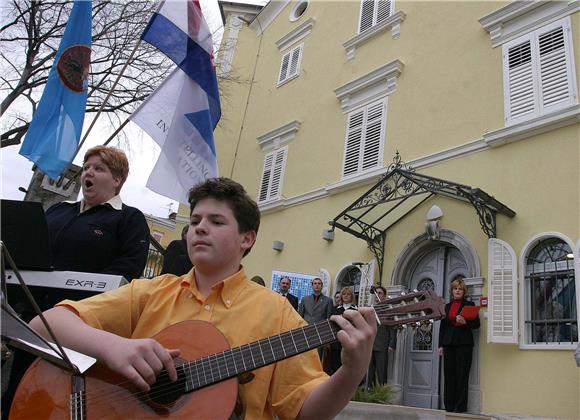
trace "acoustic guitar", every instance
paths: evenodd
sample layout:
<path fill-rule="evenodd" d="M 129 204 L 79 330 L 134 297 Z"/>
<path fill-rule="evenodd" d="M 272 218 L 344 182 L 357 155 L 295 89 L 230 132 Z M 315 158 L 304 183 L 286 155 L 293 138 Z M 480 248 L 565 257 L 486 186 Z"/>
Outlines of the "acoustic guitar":
<path fill-rule="evenodd" d="M 18 386 L 10 411 L 10 419 L 38 420 L 43 419 L 126 419 L 175 418 L 228 419 L 233 412 L 237 397 L 238 377 L 245 373 L 335 341 L 339 327 L 332 321 L 326 320 L 234 348 L 230 348 L 224 335 L 211 324 L 203 321 L 184 321 L 168 327 L 153 337 L 165 347 L 181 349 L 181 356 L 175 360 L 179 380 L 171 382 L 163 371 L 148 392 L 140 391 L 124 378 L 102 365 L 96 364 L 83 375 L 76 375 L 61 369 L 39 358 L 31 365 Z M 420 291 L 385 300 L 374 305 L 380 325 L 397 326 L 408 324 L 420 325 L 445 316 L 443 300 L 432 291 Z"/>

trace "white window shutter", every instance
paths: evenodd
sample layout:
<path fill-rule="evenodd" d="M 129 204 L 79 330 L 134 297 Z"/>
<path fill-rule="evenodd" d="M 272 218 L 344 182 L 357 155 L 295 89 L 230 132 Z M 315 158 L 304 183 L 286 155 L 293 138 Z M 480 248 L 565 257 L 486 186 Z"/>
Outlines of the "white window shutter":
<path fill-rule="evenodd" d="M 282 59 L 280 71 L 279 76 L 278 83 L 280 83 L 286 80 L 288 76 L 288 70 L 290 62 L 291 52 L 284 54 L 283 58 Z"/>
<path fill-rule="evenodd" d="M 275 156 L 271 182 L 270 189 L 268 195 L 268 199 L 277 198 L 280 196 L 280 193 L 283 175 L 287 153 L 287 147 L 276 151 Z"/>
<path fill-rule="evenodd" d="M 377 24 L 381 23 L 386 20 L 391 16 L 392 10 L 392 1 L 390 0 L 377 0 L 377 7 L 376 22 Z"/>
<path fill-rule="evenodd" d="M 377 166 L 380 160 L 380 156 L 383 132 L 384 111 L 385 107 L 382 101 L 371 105 L 367 108 L 364 134 L 364 149 L 362 159 L 362 171 Z"/>
<path fill-rule="evenodd" d="M 522 117 L 526 118 L 537 114 L 536 99 L 537 95 L 534 80 L 534 73 L 531 40 L 528 39 L 523 42 L 507 48 L 507 52 L 504 58 L 505 73 L 507 78 L 507 98 L 508 102 L 507 111 L 508 120 L 513 121 Z"/>
<path fill-rule="evenodd" d="M 546 32 L 540 32 L 538 38 L 540 82 L 541 104 L 544 112 L 570 104 L 572 99 L 571 84 L 570 54 L 567 54 L 566 41 L 568 33 L 568 29 L 561 25 Z"/>
<path fill-rule="evenodd" d="M 491 237 L 488 241 L 488 275 L 489 283 L 488 316 L 488 343 L 497 343 L 518 344 L 517 304 L 517 259 L 513 248 L 505 242 Z"/>
<path fill-rule="evenodd" d="M 359 33 L 361 33 L 373 26 L 374 11 L 375 5 L 375 0 L 362 0 L 361 8 L 361 12 L 359 24 Z"/>
<path fill-rule="evenodd" d="M 261 202 L 267 200 L 271 176 L 273 165 L 274 157 L 274 153 L 268 153 L 265 158 L 263 170 L 259 192 L 258 201 Z"/>
<path fill-rule="evenodd" d="M 364 108 L 353 113 L 349 114 L 348 119 L 346 139 L 345 150 L 345 154 L 343 168 L 343 176 L 345 176 L 359 172 L 359 163 L 361 152 L 363 130 Z"/>
<path fill-rule="evenodd" d="M 302 50 L 302 49 L 301 45 L 291 51 L 290 56 L 291 54 L 290 63 L 288 74 L 288 78 L 292 76 L 297 75 L 299 71 L 299 67 Z"/>

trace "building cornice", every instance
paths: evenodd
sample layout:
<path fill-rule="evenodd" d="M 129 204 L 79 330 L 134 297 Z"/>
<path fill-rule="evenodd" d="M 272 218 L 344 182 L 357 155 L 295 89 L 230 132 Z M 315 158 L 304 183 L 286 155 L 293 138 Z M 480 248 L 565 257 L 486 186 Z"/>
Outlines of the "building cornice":
<path fill-rule="evenodd" d="M 255 30 L 258 36 L 262 34 L 276 18 L 291 0 L 276 0 L 274 1 L 269 1 L 250 25 L 251 29 Z"/>
<path fill-rule="evenodd" d="M 258 145 L 260 146 L 262 151 L 267 152 L 277 149 L 289 143 L 295 137 L 297 132 L 300 128 L 302 122 L 295 120 L 262 135 L 257 138 Z"/>
<path fill-rule="evenodd" d="M 284 50 L 287 48 L 300 41 L 310 34 L 314 25 L 316 21 L 310 17 L 304 22 L 287 34 L 282 37 L 277 41 L 276 40 L 276 45 L 280 51 Z"/>
<path fill-rule="evenodd" d="M 162 218 L 149 214 L 145 214 L 145 217 L 147 221 L 158 226 L 171 229 L 175 229 L 176 224 L 175 221 L 174 221 L 170 219 Z"/>
<path fill-rule="evenodd" d="M 479 19 L 480 24 L 490 34 L 492 47 L 496 47 L 523 34 L 531 31 L 556 20 L 576 12 L 580 9 L 580 0 L 556 1 L 521 0 L 510 3 L 506 6 L 491 13 Z"/>
<path fill-rule="evenodd" d="M 381 23 L 373 26 L 363 32 L 356 35 L 343 43 L 343 46 L 346 50 L 347 61 L 352 61 L 354 58 L 356 48 L 378 35 L 390 29 L 391 33 L 393 39 L 398 39 L 400 36 L 400 26 L 407 15 L 402 11 L 398 11 Z"/>
<path fill-rule="evenodd" d="M 554 113 L 542 116 L 511 126 L 488 132 L 483 135 L 483 140 L 485 144 L 491 147 L 496 147 L 501 145 L 508 144 L 560 128 L 580 122 L 580 105 L 576 105 L 560 110 Z"/>
<path fill-rule="evenodd" d="M 340 101 L 342 112 L 348 112 L 364 103 L 392 94 L 396 89 L 396 82 L 404 67 L 404 63 L 397 59 L 390 62 L 370 72 L 365 75 L 343 85 L 334 90 L 338 100 Z"/>

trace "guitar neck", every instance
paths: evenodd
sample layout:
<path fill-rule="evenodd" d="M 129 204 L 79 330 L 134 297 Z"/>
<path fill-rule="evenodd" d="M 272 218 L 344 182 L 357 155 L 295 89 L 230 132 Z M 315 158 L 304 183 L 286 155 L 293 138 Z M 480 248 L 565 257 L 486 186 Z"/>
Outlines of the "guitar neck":
<path fill-rule="evenodd" d="M 237 376 L 241 374 L 288 358 L 336 341 L 336 334 L 340 329 L 337 324 L 329 320 L 326 320 L 238 347 L 214 354 L 186 363 L 182 366 L 185 376 L 185 387 L 188 392 Z"/>

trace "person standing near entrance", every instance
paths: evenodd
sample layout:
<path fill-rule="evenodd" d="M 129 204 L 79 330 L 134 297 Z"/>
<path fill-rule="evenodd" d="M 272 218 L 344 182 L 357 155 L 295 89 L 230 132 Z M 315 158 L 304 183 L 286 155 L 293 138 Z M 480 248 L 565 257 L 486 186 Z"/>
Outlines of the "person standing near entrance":
<path fill-rule="evenodd" d="M 439 353 L 444 359 L 444 401 L 446 412 L 466 412 L 467 408 L 469 384 L 469 374 L 471 366 L 474 342 L 472 330 L 480 328 L 480 321 L 478 316 L 473 320 L 467 320 L 460 314 L 464 306 L 474 306 L 473 302 L 466 300 L 468 293 L 463 276 L 456 276 L 450 285 L 450 291 L 451 301 L 445 307 L 446 317 L 442 319 L 439 334 Z"/>
<path fill-rule="evenodd" d="M 321 278 L 314 278 L 311 283 L 313 291 L 312 295 L 305 296 L 301 301 L 298 307 L 298 313 L 310 324 L 330 318 L 333 308 L 332 299 L 326 296 L 322 293 L 323 284 Z"/>
<path fill-rule="evenodd" d="M 286 297 L 294 309 L 297 310 L 298 308 L 298 298 L 289 292 L 289 291 L 291 284 L 291 280 L 290 278 L 285 276 L 280 279 L 279 284 L 279 292 L 282 296 Z"/>
<path fill-rule="evenodd" d="M 332 315 L 342 315 L 347 310 L 352 310 L 356 309 L 356 305 L 354 303 L 354 295 L 353 290 L 349 287 L 343 287 L 340 292 L 341 298 L 342 303 L 332 309 Z M 336 372 L 340 368 L 342 364 L 341 359 L 342 345 L 339 341 L 335 341 L 330 344 L 331 364 L 331 371 L 332 373 Z"/>
<path fill-rule="evenodd" d="M 369 386 L 374 386 L 375 384 L 382 385 L 387 384 L 388 354 L 395 351 L 397 334 L 396 329 L 382 325 L 377 326 L 377 333 L 373 346 L 373 350 L 368 372 Z M 374 288 L 379 302 L 385 300 L 387 295 L 385 287 L 379 286 Z"/>

